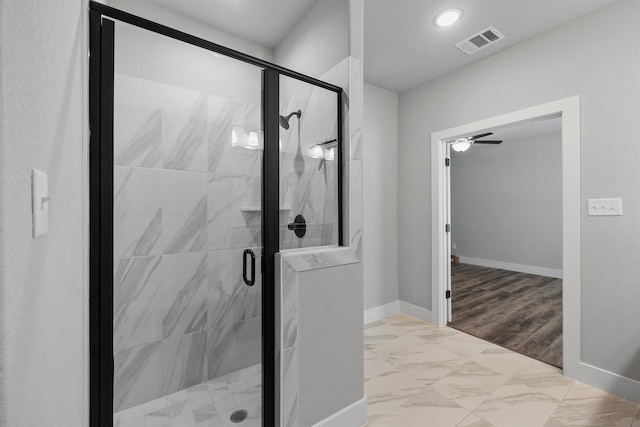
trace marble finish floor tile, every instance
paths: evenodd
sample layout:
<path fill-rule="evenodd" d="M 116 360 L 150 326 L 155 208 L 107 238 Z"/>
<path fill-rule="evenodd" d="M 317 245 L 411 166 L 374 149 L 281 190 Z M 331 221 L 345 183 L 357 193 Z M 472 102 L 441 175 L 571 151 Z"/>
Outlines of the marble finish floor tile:
<path fill-rule="evenodd" d="M 364 335 L 365 392 L 369 401 L 368 415 L 370 427 L 452 426 L 459 427 L 566 427 L 640 427 L 640 405 L 609 394 L 563 376 L 560 369 L 495 345 L 448 327 L 441 328 L 401 314 L 365 325 Z"/>
<path fill-rule="evenodd" d="M 601 419 L 614 426 L 620 426 L 629 427 L 638 409 L 638 404 L 626 400 L 620 397 L 615 396 L 576 381 L 574 385 L 564 398 L 564 402 L 569 405 L 580 409 L 590 415 Z"/>
<path fill-rule="evenodd" d="M 474 414 L 486 420 L 496 427 L 513 427 L 514 420 L 518 420 L 519 426 L 524 427 L 542 427 L 560 403 L 557 400 L 545 394 L 539 392 L 523 384 L 513 383 L 501 387 L 488 399 L 475 410 Z"/>
<path fill-rule="evenodd" d="M 397 407 L 410 397 L 424 390 L 425 385 L 406 374 L 399 372 L 390 372 L 392 373 L 383 374 L 372 379 L 365 380 L 364 389 L 368 399 L 368 412 L 370 417 L 383 414 L 389 412 Z"/>
<path fill-rule="evenodd" d="M 185 426 L 192 427 L 226 427 L 230 426 L 251 427 L 261 427 L 261 365 L 255 365 L 213 379 L 116 413 L 113 420 L 113 427 L 150 427 L 154 426 L 179 427 Z M 244 409 L 247 413 L 247 418 L 242 422 L 236 423 L 230 422 L 231 414 L 238 409 Z"/>
<path fill-rule="evenodd" d="M 508 377 L 470 361 L 468 361 L 461 367 L 453 371 L 441 379 L 434 383 L 431 387 L 453 400 L 461 406 L 471 411 L 475 409 L 508 380 Z"/>
<path fill-rule="evenodd" d="M 381 417 L 370 425 L 373 427 L 396 427 L 400 426 L 407 427 L 421 427 L 426 425 L 427 420 L 430 425 L 442 427 L 455 427 L 464 419 L 469 415 L 469 412 L 459 406 L 454 402 L 436 391 L 427 388 L 418 394 L 408 399 L 393 411 Z"/>

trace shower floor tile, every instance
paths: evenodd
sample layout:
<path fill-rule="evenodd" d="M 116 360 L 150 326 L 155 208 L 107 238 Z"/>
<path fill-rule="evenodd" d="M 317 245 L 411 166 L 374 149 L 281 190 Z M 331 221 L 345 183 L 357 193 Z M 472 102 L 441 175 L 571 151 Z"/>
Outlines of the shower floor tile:
<path fill-rule="evenodd" d="M 122 411 L 114 413 L 113 427 L 227 427 L 261 427 L 261 364 L 257 365 L 242 369 L 194 386 Z M 246 420 L 239 422 L 231 422 L 232 414 L 239 410 L 246 410 Z"/>

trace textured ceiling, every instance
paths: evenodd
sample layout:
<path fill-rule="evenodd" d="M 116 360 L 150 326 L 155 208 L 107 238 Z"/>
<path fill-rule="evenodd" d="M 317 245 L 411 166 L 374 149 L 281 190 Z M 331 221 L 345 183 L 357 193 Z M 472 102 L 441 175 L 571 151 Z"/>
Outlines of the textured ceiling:
<path fill-rule="evenodd" d="M 401 92 L 417 86 L 458 68 L 463 67 L 600 8 L 617 0 L 364 0 L 364 77 L 367 82 L 395 92 Z M 127 0 L 133 2 L 157 4 L 180 14 L 231 33 L 268 48 L 275 48 L 316 1 L 346 1 L 342 0 Z M 507 37 L 469 57 L 455 48 L 454 44 L 488 27 L 494 26 Z M 463 9 L 462 19 L 451 28 L 439 28 L 433 23 L 437 13 L 452 7 Z"/>
<path fill-rule="evenodd" d="M 417 86 L 453 70 L 470 64 L 553 28 L 557 27 L 616 0 L 365 0 L 364 61 L 365 81 L 398 93 Z M 490 26 L 494 26 L 507 38 L 469 56 L 455 48 L 454 44 Z M 453 6 L 463 10 L 462 19 L 452 27 L 442 28 L 435 26 L 434 19 L 438 13 Z"/>
<path fill-rule="evenodd" d="M 213 26 L 269 48 L 275 48 L 311 7 L 316 0 L 153 0 L 157 3 L 173 11 L 206 24 Z"/>

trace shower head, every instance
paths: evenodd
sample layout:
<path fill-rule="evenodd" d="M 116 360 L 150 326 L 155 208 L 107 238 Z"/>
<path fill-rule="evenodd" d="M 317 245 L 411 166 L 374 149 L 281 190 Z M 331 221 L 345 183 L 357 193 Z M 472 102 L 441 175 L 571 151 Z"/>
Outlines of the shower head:
<path fill-rule="evenodd" d="M 291 113 L 285 117 L 281 115 L 279 116 L 280 122 L 280 126 L 284 128 L 285 130 L 289 129 L 290 126 L 289 121 L 290 118 L 295 115 L 299 120 L 301 116 L 301 110 L 297 110 L 297 111 Z"/>

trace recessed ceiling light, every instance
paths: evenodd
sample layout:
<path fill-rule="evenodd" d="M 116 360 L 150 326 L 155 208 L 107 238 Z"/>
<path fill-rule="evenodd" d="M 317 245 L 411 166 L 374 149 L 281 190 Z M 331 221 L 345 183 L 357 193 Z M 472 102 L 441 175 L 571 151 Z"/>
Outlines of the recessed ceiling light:
<path fill-rule="evenodd" d="M 459 9 L 449 9 L 444 11 L 438 15 L 435 21 L 436 25 L 442 27 L 446 27 L 456 23 L 460 18 L 463 12 Z"/>

